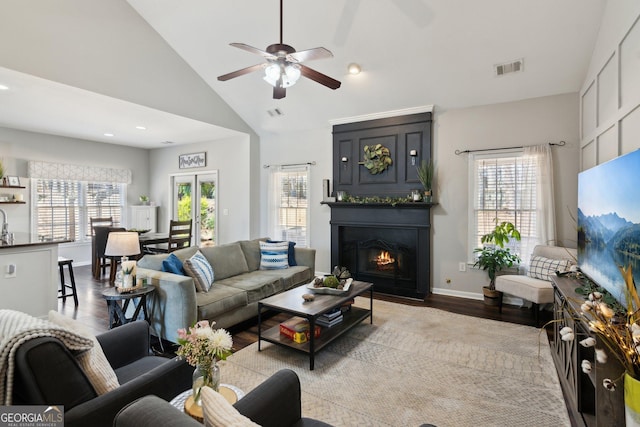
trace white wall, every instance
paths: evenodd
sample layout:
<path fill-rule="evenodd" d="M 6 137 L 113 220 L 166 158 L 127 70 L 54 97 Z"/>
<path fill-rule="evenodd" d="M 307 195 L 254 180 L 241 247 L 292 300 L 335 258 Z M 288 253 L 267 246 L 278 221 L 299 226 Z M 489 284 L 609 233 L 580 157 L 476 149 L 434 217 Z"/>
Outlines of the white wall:
<path fill-rule="evenodd" d="M 17 130 L 0 127 L 0 156 L 5 167 L 4 175 L 15 175 L 20 177 L 22 185 L 28 187 L 23 192 L 27 203 L 23 205 L 1 205 L 9 216 L 10 232 L 31 232 L 31 207 L 29 179 L 27 177 L 27 161 L 34 160 L 125 169 L 130 169 L 132 173 L 132 183 L 128 186 L 127 199 L 128 204 L 136 204 L 140 194 L 147 194 L 149 186 L 149 154 L 148 150 L 117 145 Z M 60 246 L 60 255 L 74 259 L 74 264 L 83 264 L 90 263 L 90 244 L 71 243 Z"/>
<path fill-rule="evenodd" d="M 459 263 L 468 261 L 468 254 L 472 248 L 468 248 L 468 155 L 455 155 L 455 150 L 471 150 L 541 144 L 552 142 L 567 141 L 565 147 L 553 147 L 557 236 L 560 244 L 576 247 L 576 231 L 569 212 L 575 216 L 577 199 L 578 139 L 578 98 L 576 93 L 530 99 L 522 101 L 446 111 L 435 110 L 434 127 L 434 153 L 436 161 L 437 175 L 435 198 L 439 204 L 433 211 L 433 229 L 432 286 L 434 292 L 480 299 L 481 286 L 488 284 L 486 272 L 468 267 L 466 272 L 459 272 Z"/>
<path fill-rule="evenodd" d="M 608 2 L 588 72 L 580 93 L 581 119 L 580 137 L 581 171 L 612 159 L 618 156 L 640 148 L 640 2 L 633 0 L 617 0 Z"/>
<path fill-rule="evenodd" d="M 218 180 L 217 199 L 218 217 L 215 224 L 218 229 L 218 243 L 221 244 L 252 237 L 250 230 L 252 202 L 252 189 L 249 177 L 251 176 L 250 147 L 249 135 L 228 139 L 150 150 L 150 199 L 160 205 L 158 212 L 158 231 L 168 231 L 169 221 L 173 216 L 169 209 L 171 192 L 169 175 L 179 173 L 191 173 L 195 174 L 218 170 Z M 180 154 L 192 153 L 203 151 L 207 153 L 207 166 L 203 168 L 183 169 L 178 169 L 178 158 Z M 258 204 L 256 198 L 254 204 L 256 211 Z M 229 215 L 223 215 L 226 209 Z"/>
<path fill-rule="evenodd" d="M 564 140 L 568 145 L 553 149 L 556 190 L 556 217 L 559 239 L 562 244 L 575 247 L 575 229 L 568 211 L 575 215 L 577 200 L 578 138 L 578 94 L 566 94 L 516 102 L 440 112 L 435 108 L 433 153 L 437 166 L 436 193 L 437 207 L 433 208 L 432 285 L 436 292 L 481 299 L 481 286 L 487 284 L 486 273 L 472 270 L 462 273 L 458 271 L 459 262 L 467 261 L 468 184 L 466 155 L 456 156 L 454 150 L 477 149 L 539 144 Z M 316 268 L 319 272 L 330 272 L 330 207 L 320 204 L 322 197 L 322 179 L 332 179 L 332 140 L 331 127 L 319 130 L 261 137 L 261 159 L 263 164 L 279 164 L 317 162 L 311 167 L 310 194 L 311 217 L 310 234 L 310 246 L 317 249 Z M 268 234 L 266 189 L 268 172 L 265 168 L 262 173 L 261 225 L 262 235 Z"/>

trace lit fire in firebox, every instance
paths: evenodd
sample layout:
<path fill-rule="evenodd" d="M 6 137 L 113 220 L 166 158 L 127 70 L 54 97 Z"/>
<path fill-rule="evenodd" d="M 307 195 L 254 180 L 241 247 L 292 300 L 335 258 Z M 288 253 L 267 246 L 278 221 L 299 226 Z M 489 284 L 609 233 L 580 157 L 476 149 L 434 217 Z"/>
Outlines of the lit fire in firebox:
<path fill-rule="evenodd" d="M 378 267 L 384 268 L 386 266 L 392 265 L 395 263 L 395 259 L 392 257 L 388 251 L 381 251 L 377 257 L 376 256 L 375 261 Z"/>

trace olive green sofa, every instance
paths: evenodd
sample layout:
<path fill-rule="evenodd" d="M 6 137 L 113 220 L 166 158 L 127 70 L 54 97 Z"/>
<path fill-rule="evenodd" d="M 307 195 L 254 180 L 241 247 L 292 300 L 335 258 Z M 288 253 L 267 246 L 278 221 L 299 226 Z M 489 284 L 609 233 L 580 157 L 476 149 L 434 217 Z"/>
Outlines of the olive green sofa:
<path fill-rule="evenodd" d="M 172 342 L 177 342 L 177 329 L 186 328 L 201 320 L 215 321 L 218 328 L 226 328 L 256 316 L 258 301 L 264 298 L 309 282 L 313 279 L 315 270 L 315 249 L 307 248 L 295 248 L 295 258 L 297 265 L 285 269 L 271 270 L 260 270 L 260 248 L 259 241 L 264 239 L 254 239 L 210 247 L 191 247 L 178 250 L 172 253 L 182 261 L 191 257 L 199 249 L 213 267 L 215 279 L 209 292 L 197 292 L 192 277 L 162 271 L 162 263 L 170 254 L 146 255 L 138 261 L 137 275 L 148 277 L 157 290 L 147 300 L 152 334 Z"/>

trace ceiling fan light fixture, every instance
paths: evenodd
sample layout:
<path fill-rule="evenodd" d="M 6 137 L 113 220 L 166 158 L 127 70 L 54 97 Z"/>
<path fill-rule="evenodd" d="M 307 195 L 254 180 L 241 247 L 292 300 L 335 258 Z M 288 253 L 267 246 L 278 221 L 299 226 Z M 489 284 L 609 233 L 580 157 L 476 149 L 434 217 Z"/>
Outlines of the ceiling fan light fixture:
<path fill-rule="evenodd" d="M 291 64 L 284 66 L 274 63 L 265 68 L 265 75 L 263 79 L 276 88 L 281 80 L 281 87 L 287 88 L 295 84 L 299 79 L 301 75 L 300 67 L 296 64 Z"/>

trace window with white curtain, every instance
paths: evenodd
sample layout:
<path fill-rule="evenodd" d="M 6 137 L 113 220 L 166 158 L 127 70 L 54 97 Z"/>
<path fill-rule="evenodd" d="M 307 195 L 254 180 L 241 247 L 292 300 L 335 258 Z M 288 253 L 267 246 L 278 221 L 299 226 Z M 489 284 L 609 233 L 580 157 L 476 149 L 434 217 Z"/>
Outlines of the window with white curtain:
<path fill-rule="evenodd" d="M 89 182 L 57 179 L 34 179 L 32 187 L 35 201 L 33 212 L 36 232 L 40 240 L 61 239 L 69 239 L 79 242 L 90 240 L 91 231 L 89 230 L 91 217 L 112 217 L 116 227 L 121 221 L 126 198 L 126 184 Z"/>
<path fill-rule="evenodd" d="M 271 166 L 268 192 L 269 202 L 268 216 L 269 220 L 269 234 L 272 239 L 296 242 L 298 247 L 308 247 L 309 225 L 309 196 L 308 187 L 310 170 L 308 164 L 298 166 Z"/>
<path fill-rule="evenodd" d="M 539 174 L 537 163 L 528 156 L 524 156 L 522 151 L 498 154 L 476 154 L 470 155 L 470 173 L 471 181 L 470 222 L 470 259 L 474 259 L 473 249 L 482 247 L 481 236 L 492 231 L 497 222 L 511 221 L 521 233 L 521 241 L 510 240 L 506 246 L 521 257 L 523 264 L 527 264 L 534 246 L 538 243 L 538 187 L 537 183 Z"/>

